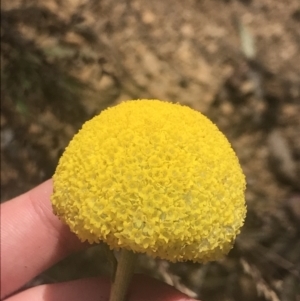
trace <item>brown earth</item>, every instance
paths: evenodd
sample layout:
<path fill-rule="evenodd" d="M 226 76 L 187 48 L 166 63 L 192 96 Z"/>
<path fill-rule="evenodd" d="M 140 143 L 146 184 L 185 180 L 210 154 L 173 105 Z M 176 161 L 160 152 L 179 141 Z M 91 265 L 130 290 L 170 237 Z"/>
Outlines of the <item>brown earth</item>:
<path fill-rule="evenodd" d="M 95 1 L 81 0 L 21 1 L 3 0 L 1 11 L 1 199 L 5 201 L 31 188 L 52 176 L 59 157 L 70 139 L 84 122 L 107 107 L 127 99 L 156 98 L 185 104 L 205 113 L 223 130 L 235 148 L 247 177 L 247 202 L 249 211 L 245 226 L 233 251 L 222 261 L 205 265 L 185 264 L 171 264 L 141 256 L 139 269 L 172 284 L 192 296 L 207 300 L 300 300 L 300 129 L 300 5 L 298 0 L 277 1 L 273 0 L 218 0 L 153 1 L 131 0 L 115 2 L 111 0 Z M 29 284 L 62 280 L 82 276 L 106 273 L 107 267 L 97 247 L 83 254 L 70 258 Z M 98 260 L 104 268 L 95 269 L 94 260 Z"/>

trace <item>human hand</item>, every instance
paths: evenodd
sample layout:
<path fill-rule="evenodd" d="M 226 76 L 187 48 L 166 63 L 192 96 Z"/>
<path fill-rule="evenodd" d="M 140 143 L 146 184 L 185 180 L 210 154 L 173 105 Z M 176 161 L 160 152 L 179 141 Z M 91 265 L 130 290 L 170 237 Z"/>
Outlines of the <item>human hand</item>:
<path fill-rule="evenodd" d="M 77 238 L 52 212 L 50 197 L 53 188 L 52 181 L 48 180 L 32 190 L 1 205 L 1 300 L 19 288 L 45 270 L 68 255 L 85 247 Z M 37 300 L 52 301 L 61 301 L 70 300 L 74 301 L 85 300 L 93 301 L 108 300 L 110 288 L 110 280 L 105 278 L 91 278 L 61 283 L 41 285 L 31 288 L 6 299 L 8 301 L 33 301 Z M 175 301 L 194 300 L 165 284 L 145 276 L 137 275 L 133 279 L 128 295 L 130 301 Z"/>

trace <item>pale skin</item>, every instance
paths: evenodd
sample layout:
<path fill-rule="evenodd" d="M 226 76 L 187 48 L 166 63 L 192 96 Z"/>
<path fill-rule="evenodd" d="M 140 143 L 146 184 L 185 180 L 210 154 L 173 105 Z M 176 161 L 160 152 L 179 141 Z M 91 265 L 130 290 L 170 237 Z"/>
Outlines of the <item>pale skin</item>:
<path fill-rule="evenodd" d="M 50 201 L 50 197 L 53 189 L 52 181 L 48 180 L 32 190 L 1 205 L 1 300 L 15 291 L 42 272 L 70 254 L 88 246 L 80 242 L 58 218 L 53 214 Z M 68 282 L 37 286 L 29 289 L 5 299 L 9 301 L 63 301 L 67 300 L 78 301 L 103 301 L 108 300 L 111 283 L 108 278 L 93 278 Z M 128 295 L 128 301 L 136 301 L 140 300 L 147 301 L 175 301 L 194 300 L 165 284 L 145 276 L 137 275 L 133 279 Z"/>

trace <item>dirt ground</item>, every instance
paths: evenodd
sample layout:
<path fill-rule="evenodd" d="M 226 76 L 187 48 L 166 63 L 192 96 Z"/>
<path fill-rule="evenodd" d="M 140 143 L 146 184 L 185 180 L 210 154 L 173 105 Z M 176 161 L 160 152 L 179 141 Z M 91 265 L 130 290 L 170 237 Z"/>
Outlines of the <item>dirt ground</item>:
<path fill-rule="evenodd" d="M 226 300 L 278 300 L 289 301 L 300 300 L 300 56 L 300 2 L 296 0 L 217 0 L 153 1 L 133 0 L 120 1 L 106 0 L 32 1 L 3 0 L 1 7 L 1 201 L 5 201 L 31 188 L 52 176 L 59 158 L 68 142 L 84 122 L 107 107 L 127 99 L 152 98 L 182 103 L 201 111 L 213 120 L 231 141 L 238 155 L 247 178 L 247 199 L 248 213 L 245 226 L 229 256 L 220 262 L 203 265 L 187 263 L 174 264 L 141 256 L 138 270 L 152 275 L 203 301 Z M 37 278 L 28 285 L 108 273 L 101 248 L 95 247 L 85 253 L 73 256 Z M 99 268 L 95 268 L 94 261 L 99 261 Z"/>

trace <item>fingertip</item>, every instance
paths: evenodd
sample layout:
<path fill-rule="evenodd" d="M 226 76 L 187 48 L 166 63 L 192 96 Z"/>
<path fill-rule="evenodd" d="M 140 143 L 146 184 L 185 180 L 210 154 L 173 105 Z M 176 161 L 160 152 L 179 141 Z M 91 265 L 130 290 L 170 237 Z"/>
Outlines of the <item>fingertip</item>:
<path fill-rule="evenodd" d="M 9 294 L 63 258 L 71 253 L 82 249 L 84 246 L 73 233 L 70 232 L 69 228 L 60 221 L 53 213 L 50 199 L 53 187 L 52 180 L 48 180 L 35 188 L 1 205 L 1 274 L 6 276 L 1 278 L 1 297 Z"/>

